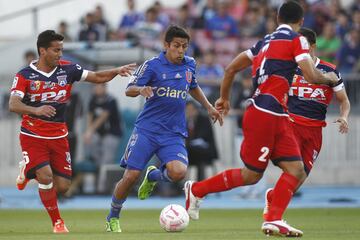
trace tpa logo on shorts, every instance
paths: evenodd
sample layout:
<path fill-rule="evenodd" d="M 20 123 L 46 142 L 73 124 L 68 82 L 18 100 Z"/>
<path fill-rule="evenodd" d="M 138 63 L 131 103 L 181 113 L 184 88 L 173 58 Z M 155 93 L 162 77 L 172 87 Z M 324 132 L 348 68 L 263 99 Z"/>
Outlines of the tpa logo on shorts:
<path fill-rule="evenodd" d="M 70 165 L 71 163 L 71 157 L 70 152 L 65 152 L 66 156 L 66 160 Z"/>
<path fill-rule="evenodd" d="M 62 87 L 66 86 L 67 82 L 67 75 L 60 75 L 62 76 L 57 76 L 58 81 L 58 85 Z"/>

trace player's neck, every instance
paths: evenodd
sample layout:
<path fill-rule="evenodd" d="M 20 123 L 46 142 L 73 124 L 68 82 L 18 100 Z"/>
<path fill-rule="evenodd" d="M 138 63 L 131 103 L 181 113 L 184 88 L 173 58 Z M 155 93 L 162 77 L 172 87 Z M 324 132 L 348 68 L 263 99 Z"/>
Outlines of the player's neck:
<path fill-rule="evenodd" d="M 39 71 L 40 69 L 40 71 L 48 73 L 53 71 L 56 66 L 55 67 L 53 66 L 49 66 L 45 61 L 40 58 L 39 61 L 34 64 Z"/>

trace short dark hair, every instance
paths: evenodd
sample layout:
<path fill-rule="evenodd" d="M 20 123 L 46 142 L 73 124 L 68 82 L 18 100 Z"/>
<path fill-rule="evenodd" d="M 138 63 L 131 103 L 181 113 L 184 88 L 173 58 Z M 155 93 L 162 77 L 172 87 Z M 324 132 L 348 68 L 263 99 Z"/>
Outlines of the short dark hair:
<path fill-rule="evenodd" d="M 42 32 L 38 35 L 37 42 L 37 50 L 40 57 L 40 50 L 38 50 L 42 47 L 46 49 L 49 48 L 52 41 L 62 41 L 64 40 L 64 36 L 55 32 L 54 30 L 47 30 Z"/>
<path fill-rule="evenodd" d="M 165 42 L 170 43 L 173 39 L 177 37 L 180 38 L 186 38 L 189 42 L 190 40 L 190 36 L 184 28 L 175 25 L 171 25 L 167 30 L 165 34 Z"/>
<path fill-rule="evenodd" d="M 299 31 L 299 33 L 305 37 L 311 45 L 314 44 L 316 44 L 316 40 L 317 36 L 315 32 L 312 30 L 308 28 L 302 27 Z"/>
<path fill-rule="evenodd" d="M 304 11 L 301 5 L 298 3 L 294 1 L 287 1 L 281 5 L 278 11 L 278 17 L 280 22 L 283 23 L 297 23 L 302 19 L 304 15 Z"/>

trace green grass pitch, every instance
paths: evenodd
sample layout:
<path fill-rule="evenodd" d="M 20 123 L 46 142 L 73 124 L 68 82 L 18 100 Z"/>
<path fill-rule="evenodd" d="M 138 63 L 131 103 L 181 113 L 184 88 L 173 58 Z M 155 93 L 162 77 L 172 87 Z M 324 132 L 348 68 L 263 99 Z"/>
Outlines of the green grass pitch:
<path fill-rule="evenodd" d="M 160 210 L 127 210 L 125 209 L 122 214 L 121 226 L 123 231 L 122 233 L 106 233 L 104 230 L 106 210 L 65 210 L 61 212 L 71 233 L 64 235 L 56 235 L 51 232 L 51 224 L 46 212 L 42 210 L 0 210 L 0 239 L 15 240 L 23 240 L 32 239 L 36 240 L 51 239 L 98 240 L 115 239 L 138 240 L 144 239 L 149 240 L 154 239 L 159 240 L 168 239 L 175 240 L 180 239 L 189 240 L 194 239 L 199 240 L 203 239 L 210 240 L 247 239 L 245 240 L 258 239 L 269 239 L 259 230 L 262 223 L 262 209 L 205 210 L 201 210 L 199 221 L 191 221 L 188 227 L 184 232 L 178 233 L 167 233 L 160 228 L 158 219 Z M 360 239 L 360 208 L 342 208 L 340 209 L 289 209 L 285 217 L 288 222 L 298 228 L 304 231 L 303 239 L 325 240 L 340 239 Z"/>

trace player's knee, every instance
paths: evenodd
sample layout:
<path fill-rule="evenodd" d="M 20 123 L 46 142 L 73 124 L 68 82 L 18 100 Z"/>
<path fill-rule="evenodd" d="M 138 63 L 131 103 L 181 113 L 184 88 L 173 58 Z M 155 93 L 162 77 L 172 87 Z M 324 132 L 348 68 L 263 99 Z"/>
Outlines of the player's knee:
<path fill-rule="evenodd" d="M 125 183 L 129 185 L 133 185 L 137 182 L 139 175 L 130 173 L 126 173 L 128 174 L 124 174 L 122 180 Z"/>
<path fill-rule="evenodd" d="M 62 183 L 61 185 L 57 185 L 55 186 L 56 188 L 56 192 L 60 194 L 65 194 L 68 190 L 69 189 L 71 184 L 69 181 L 69 183 L 65 182 L 67 183 Z"/>
<path fill-rule="evenodd" d="M 36 176 L 37 181 L 41 184 L 43 184 L 47 185 L 53 182 L 53 175 L 50 173 L 37 173 Z"/>
<path fill-rule="evenodd" d="M 174 182 L 176 182 L 180 181 L 184 179 L 186 175 L 186 171 L 182 170 L 174 170 L 172 171 L 168 171 L 168 175 L 170 179 Z"/>

